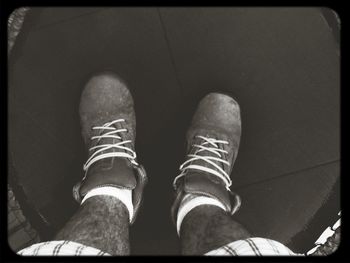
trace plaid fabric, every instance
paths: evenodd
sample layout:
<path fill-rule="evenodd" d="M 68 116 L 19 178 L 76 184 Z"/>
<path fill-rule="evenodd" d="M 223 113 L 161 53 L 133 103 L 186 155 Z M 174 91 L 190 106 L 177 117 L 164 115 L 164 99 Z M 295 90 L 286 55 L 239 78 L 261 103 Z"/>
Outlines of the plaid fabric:
<path fill-rule="evenodd" d="M 233 242 L 204 254 L 210 256 L 267 256 L 271 255 L 292 256 L 299 256 L 304 255 L 294 253 L 284 245 L 276 241 L 268 239 L 254 237 L 256 238 L 250 238 Z M 51 241 L 35 244 L 16 253 L 23 256 L 109 256 L 111 255 L 98 249 L 80 244 L 75 242 L 62 240 L 63 241 Z"/>
<path fill-rule="evenodd" d="M 300 256 L 303 254 L 297 254 L 293 252 L 288 248 L 284 245 L 276 241 L 264 238 L 255 237 L 247 239 L 235 241 L 219 248 L 208 252 L 204 255 L 213 256 L 273 256 L 277 255 L 284 256 Z"/>
<path fill-rule="evenodd" d="M 19 255 L 26 256 L 107 256 L 111 255 L 107 253 L 95 248 L 71 241 L 60 240 L 62 241 L 49 241 L 41 243 L 38 243 L 23 249 L 16 253 Z"/>
<path fill-rule="evenodd" d="M 329 255 L 335 251 L 339 245 L 340 241 L 340 219 L 331 227 L 327 228 L 321 236 L 315 243 L 317 246 L 306 253 L 302 254 L 293 252 L 284 245 L 276 241 L 264 238 L 255 237 L 242 240 L 238 240 L 208 252 L 204 255 L 213 256 L 272 256 L 276 255 L 287 256 Z M 51 241 L 35 244 L 19 251 L 17 254 L 25 256 L 103 256 L 108 256 L 111 255 L 98 249 L 80 244 L 72 241 L 63 241 Z"/>

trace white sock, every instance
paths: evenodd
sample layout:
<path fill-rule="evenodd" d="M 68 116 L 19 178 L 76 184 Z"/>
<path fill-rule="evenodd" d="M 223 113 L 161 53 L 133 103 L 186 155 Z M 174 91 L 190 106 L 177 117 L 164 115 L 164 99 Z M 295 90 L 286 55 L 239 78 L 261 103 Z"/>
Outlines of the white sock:
<path fill-rule="evenodd" d="M 87 193 L 84 197 L 81 203 L 82 204 L 89 198 L 94 196 L 105 195 L 112 196 L 116 198 L 122 202 L 127 208 L 129 212 L 129 219 L 130 223 L 133 217 L 134 209 L 132 201 L 132 190 L 126 189 L 120 189 L 116 187 L 106 186 L 103 187 L 95 188 L 87 192 Z"/>
<path fill-rule="evenodd" d="M 193 209 L 198 206 L 203 205 L 213 205 L 221 208 L 226 211 L 225 207 L 221 202 L 216 199 L 202 195 L 192 194 L 186 194 L 182 200 L 179 207 L 177 215 L 177 232 L 180 237 L 180 228 L 183 220 L 186 215 Z"/>

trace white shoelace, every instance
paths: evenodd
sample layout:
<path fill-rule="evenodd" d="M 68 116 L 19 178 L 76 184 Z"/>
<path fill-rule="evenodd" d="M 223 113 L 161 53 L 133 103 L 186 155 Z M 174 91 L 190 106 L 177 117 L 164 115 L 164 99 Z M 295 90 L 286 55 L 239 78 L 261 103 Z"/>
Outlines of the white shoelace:
<path fill-rule="evenodd" d="M 210 138 L 202 136 L 196 136 L 204 141 L 199 145 L 195 143 L 192 147 L 198 148 L 194 154 L 188 154 L 189 159 L 184 162 L 179 168 L 181 172 L 177 177 L 175 177 L 173 185 L 175 186 L 178 179 L 184 176 L 186 171 L 189 169 L 194 169 L 203 171 L 211 174 L 223 180 L 226 186 L 227 190 L 231 190 L 228 188 L 231 186 L 232 182 L 229 175 L 217 164 L 212 161 L 216 161 L 228 166 L 231 164 L 228 161 L 224 160 L 222 154 L 223 153 L 227 154 L 228 152 L 224 150 L 219 148 L 218 144 L 229 144 L 227 141 Z M 191 164 L 192 162 L 197 160 L 202 160 L 216 168 L 217 169 L 212 169 L 201 165 Z M 204 151 L 208 151 L 218 156 L 219 157 L 209 156 L 204 156 L 197 154 Z"/>
<path fill-rule="evenodd" d="M 118 119 L 111 122 L 105 124 L 101 126 L 96 126 L 91 129 L 96 130 L 101 130 L 106 132 L 103 134 L 91 137 L 91 140 L 98 140 L 97 143 L 102 139 L 107 138 L 117 139 L 121 141 L 113 144 L 107 144 L 97 145 L 89 149 L 90 152 L 95 151 L 88 159 L 84 165 L 83 168 L 84 171 L 87 171 L 90 166 L 94 163 L 102 159 L 114 157 L 118 157 L 125 158 L 129 159 L 135 166 L 139 164 L 135 161 L 136 157 L 136 153 L 130 148 L 124 145 L 132 142 L 131 140 L 127 140 L 123 141 L 122 137 L 117 135 L 123 132 L 127 132 L 127 129 L 117 129 L 111 125 L 120 122 L 125 122 L 125 119 Z M 113 148 L 119 149 L 123 151 L 108 152 L 106 153 L 100 153 Z"/>

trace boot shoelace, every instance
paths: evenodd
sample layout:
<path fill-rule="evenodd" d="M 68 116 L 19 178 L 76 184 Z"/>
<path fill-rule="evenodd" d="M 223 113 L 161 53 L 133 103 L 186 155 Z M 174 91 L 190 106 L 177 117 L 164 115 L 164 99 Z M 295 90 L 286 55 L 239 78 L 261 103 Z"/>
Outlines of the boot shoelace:
<path fill-rule="evenodd" d="M 102 159 L 116 157 L 126 158 L 130 160 L 132 164 L 137 165 L 139 164 L 135 161 L 136 157 L 136 153 L 129 147 L 125 146 L 125 145 L 133 142 L 130 140 L 123 140 L 121 136 L 118 135 L 123 132 L 127 132 L 127 129 L 116 129 L 113 124 L 126 121 L 123 119 L 118 119 L 111 122 L 106 123 L 101 126 L 95 126 L 91 129 L 96 130 L 100 130 L 102 134 L 91 137 L 91 140 L 97 140 L 97 145 L 90 148 L 88 152 L 93 152 L 84 165 L 83 168 L 84 171 L 87 171 L 90 166 L 94 163 Z M 110 138 L 120 140 L 116 143 L 104 144 L 98 145 L 101 139 L 105 139 L 106 138 Z M 102 152 L 109 150 L 114 148 L 120 150 L 111 152 L 103 153 Z"/>
<path fill-rule="evenodd" d="M 175 186 L 178 179 L 184 176 L 186 171 L 189 169 L 194 169 L 202 171 L 207 172 L 223 180 L 226 186 L 226 190 L 230 190 L 229 187 L 231 186 L 232 182 L 228 174 L 217 164 L 213 161 L 216 161 L 225 165 L 229 166 L 230 164 L 229 162 L 223 159 L 222 153 L 228 154 L 228 152 L 224 150 L 219 148 L 218 144 L 223 144 L 228 145 L 229 143 L 223 140 L 219 140 L 198 135 L 196 138 L 200 138 L 203 142 L 200 144 L 195 144 L 191 146 L 197 148 L 194 154 L 188 154 L 187 156 L 188 158 L 179 168 L 181 172 L 177 177 L 175 177 L 173 185 Z M 192 162 L 197 160 L 201 160 L 211 165 L 216 169 L 209 168 L 202 165 L 192 164 Z M 210 152 L 218 156 L 218 157 L 213 156 L 209 156 L 199 155 L 198 154 L 205 151 Z"/>

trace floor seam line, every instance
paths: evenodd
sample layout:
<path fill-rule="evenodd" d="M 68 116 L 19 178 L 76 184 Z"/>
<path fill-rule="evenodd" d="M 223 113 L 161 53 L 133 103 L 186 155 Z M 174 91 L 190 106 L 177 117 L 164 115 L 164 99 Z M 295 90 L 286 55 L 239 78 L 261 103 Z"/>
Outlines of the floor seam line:
<path fill-rule="evenodd" d="M 79 15 L 64 19 L 52 22 L 52 23 L 45 24 L 40 26 L 34 26 L 31 30 L 31 32 L 41 31 L 40 30 L 48 28 L 48 27 L 57 25 L 61 23 L 65 23 L 70 21 L 73 20 L 81 18 L 81 17 L 90 15 L 101 12 L 106 10 L 108 8 L 102 8 L 101 10 L 97 10 L 85 13 Z"/>
<path fill-rule="evenodd" d="M 320 167 L 325 166 L 339 162 L 340 162 L 340 158 L 338 159 L 326 162 L 309 167 L 294 171 L 286 173 L 276 176 L 262 180 L 254 182 L 244 185 L 232 188 L 234 190 L 240 190 L 254 185 L 266 182 L 275 180 L 281 178 L 282 178 L 303 172 L 303 171 L 312 170 L 312 169 Z"/>
<path fill-rule="evenodd" d="M 172 49 L 171 48 L 170 43 L 165 26 L 161 13 L 162 12 L 158 9 L 160 8 L 156 8 L 161 25 L 162 30 L 169 54 L 171 63 L 175 73 L 175 77 L 178 85 L 180 88 L 183 95 L 184 95 L 183 88 L 182 84 L 178 75 L 178 71 L 176 65 Z"/>

